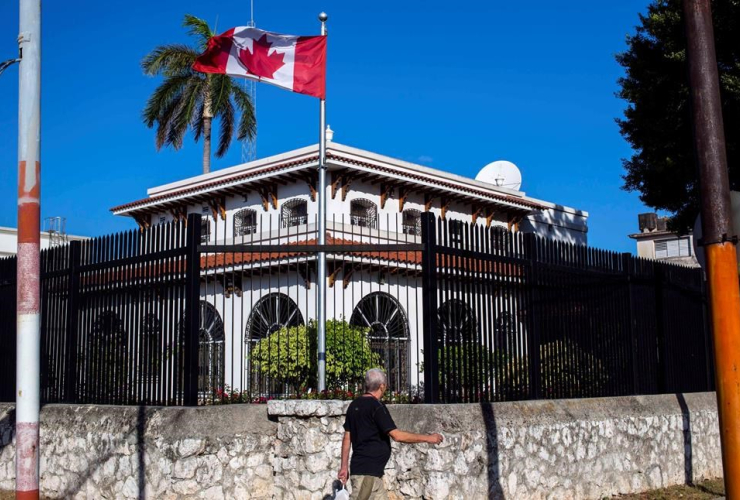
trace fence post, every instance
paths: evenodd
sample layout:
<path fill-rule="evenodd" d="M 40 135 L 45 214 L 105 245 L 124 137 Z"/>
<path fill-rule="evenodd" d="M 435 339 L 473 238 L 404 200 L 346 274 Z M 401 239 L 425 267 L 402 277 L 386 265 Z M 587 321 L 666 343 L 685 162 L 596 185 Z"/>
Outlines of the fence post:
<path fill-rule="evenodd" d="M 77 362 L 77 344 L 79 301 L 79 285 L 81 258 L 81 241 L 73 241 L 69 243 L 68 279 L 67 283 L 68 287 L 66 338 L 66 344 L 65 348 L 66 356 L 66 366 L 64 396 L 62 400 L 68 403 L 77 403 L 77 377 L 78 373 Z"/>
<path fill-rule="evenodd" d="M 638 346 L 637 331 L 635 321 L 633 284 L 635 273 L 635 263 L 634 259 L 630 253 L 622 253 L 622 267 L 624 272 L 627 289 L 629 334 L 630 333 L 632 369 L 632 395 L 640 393 L 638 362 Z"/>
<path fill-rule="evenodd" d="M 197 406 L 198 402 L 199 326 L 200 272 L 200 254 L 198 250 L 201 240 L 201 216 L 197 214 L 189 214 L 187 221 L 186 246 L 185 300 L 185 327 L 182 333 L 184 337 L 184 406 Z"/>
<path fill-rule="evenodd" d="M 439 387 L 439 380 L 437 322 L 437 272 L 436 229 L 435 225 L 436 219 L 433 214 L 426 212 L 421 215 L 421 228 L 422 240 L 424 247 L 422 251 L 422 303 L 423 325 L 424 363 L 424 403 L 438 403 L 440 394 Z"/>
<path fill-rule="evenodd" d="M 526 233 L 524 236 L 526 256 L 529 268 L 528 285 L 530 291 L 528 312 L 529 324 L 529 331 L 527 335 L 528 369 L 528 374 L 530 394 L 530 399 L 536 400 L 541 399 L 541 377 L 540 334 L 537 313 L 540 302 L 539 277 L 538 271 L 537 248 L 537 235 L 534 233 Z"/>
<path fill-rule="evenodd" d="M 665 393 L 667 389 L 667 371 L 666 348 L 665 338 L 663 290 L 664 278 L 664 270 L 662 265 L 656 263 L 654 269 L 655 304 L 656 324 L 656 338 L 658 389 L 659 394 Z"/>

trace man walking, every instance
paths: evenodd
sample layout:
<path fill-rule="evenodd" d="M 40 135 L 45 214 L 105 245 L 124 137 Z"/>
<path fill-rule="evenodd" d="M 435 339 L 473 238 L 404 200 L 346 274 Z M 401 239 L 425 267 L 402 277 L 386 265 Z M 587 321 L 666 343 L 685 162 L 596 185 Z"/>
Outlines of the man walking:
<path fill-rule="evenodd" d="M 391 455 L 390 437 L 396 442 L 409 443 L 421 443 L 440 444 L 444 438 L 439 434 L 417 434 L 398 430 L 385 405 L 380 401 L 387 388 L 387 377 L 381 369 L 376 368 L 368 371 L 365 377 L 365 394 L 352 402 L 348 408 L 344 427 L 345 431 L 342 445 L 341 466 L 338 477 L 346 485 L 350 470 L 352 475 L 352 499 L 388 499 L 382 479 L 385 467 Z M 353 450 L 351 464 L 349 460 L 350 447 Z"/>

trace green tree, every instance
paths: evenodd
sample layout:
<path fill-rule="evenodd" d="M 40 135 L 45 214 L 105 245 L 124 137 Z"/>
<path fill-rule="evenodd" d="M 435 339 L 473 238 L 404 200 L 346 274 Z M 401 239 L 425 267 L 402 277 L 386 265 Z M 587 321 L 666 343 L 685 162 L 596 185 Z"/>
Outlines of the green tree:
<path fill-rule="evenodd" d="M 623 188 L 628 191 L 638 191 L 642 201 L 649 206 L 673 213 L 672 228 L 682 231 L 691 228 L 699 211 L 699 197 L 698 174 L 694 161 L 688 72 L 681 0 L 655 0 L 648 8 L 647 15 L 640 15 L 640 24 L 633 35 L 627 37 L 627 50 L 615 57 L 625 71 L 625 76 L 618 81 L 620 88 L 617 95 L 628 103 L 623 119 L 617 119 L 622 136 L 632 145 L 634 152 L 631 158 L 622 161 L 626 170 Z M 740 126 L 740 16 L 740 0 L 713 0 L 712 6 L 731 188 L 740 189 L 740 168 L 737 164 L 740 137 L 735 132 Z"/>
<path fill-rule="evenodd" d="M 176 151 L 182 147 L 184 137 L 188 130 L 192 131 L 196 142 L 203 137 L 203 173 L 210 172 L 212 122 L 215 117 L 220 121 L 219 143 L 215 155 L 221 158 L 227 151 L 235 133 L 238 140 L 250 139 L 254 137 L 256 126 L 253 104 L 249 96 L 234 79 L 226 75 L 200 73 L 191 68 L 198 55 L 206 49 L 208 41 L 214 34 L 206 22 L 192 15 L 185 15 L 183 25 L 197 41 L 197 48 L 179 44 L 163 45 L 155 48 L 141 62 L 144 73 L 151 76 L 160 75 L 165 78 L 150 97 L 143 112 L 143 121 L 150 129 L 156 125 L 156 146 L 158 150 L 165 146 L 172 146 Z M 236 110 L 240 116 L 237 126 Z"/>
<path fill-rule="evenodd" d="M 317 323 L 313 321 L 306 325 L 280 329 L 257 343 L 251 353 L 251 360 L 255 370 L 274 381 L 286 383 L 294 389 L 315 388 L 317 377 Z M 365 372 L 371 368 L 379 366 L 380 360 L 378 355 L 372 351 L 367 335 L 368 329 L 350 325 L 346 321 L 330 320 L 326 322 L 326 375 L 328 388 L 355 386 L 362 383 Z"/>

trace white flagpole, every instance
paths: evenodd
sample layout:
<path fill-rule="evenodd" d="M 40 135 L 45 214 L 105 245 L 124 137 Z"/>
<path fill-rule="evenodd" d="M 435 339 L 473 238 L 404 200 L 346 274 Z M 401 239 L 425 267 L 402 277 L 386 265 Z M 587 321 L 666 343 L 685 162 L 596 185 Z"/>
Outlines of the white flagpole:
<path fill-rule="evenodd" d="M 317 295 L 318 347 L 318 391 L 326 390 L 326 255 L 324 251 L 319 251 L 318 256 L 317 277 L 318 291 Z M 318 199 L 319 203 L 318 212 L 318 245 L 326 245 L 326 112 L 325 99 L 320 99 L 320 133 L 318 171 Z M 328 16 L 324 11 L 317 16 L 321 24 L 321 36 L 327 36 L 326 23 Z"/>

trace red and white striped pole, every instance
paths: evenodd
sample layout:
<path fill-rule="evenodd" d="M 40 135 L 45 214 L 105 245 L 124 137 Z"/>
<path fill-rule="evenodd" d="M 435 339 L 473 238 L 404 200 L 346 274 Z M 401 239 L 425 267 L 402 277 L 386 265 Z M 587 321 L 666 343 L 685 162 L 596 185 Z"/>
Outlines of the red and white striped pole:
<path fill-rule="evenodd" d="M 16 500 L 39 500 L 39 488 L 40 332 L 40 98 L 41 0 L 20 0 L 20 33 L 18 38 L 20 53 L 19 99 L 18 188 L 17 298 L 16 441 Z"/>

